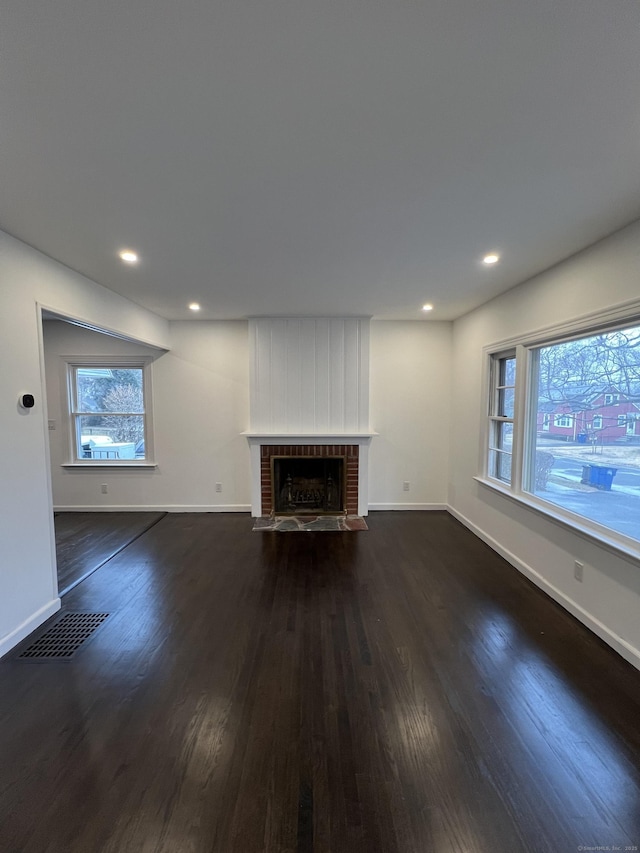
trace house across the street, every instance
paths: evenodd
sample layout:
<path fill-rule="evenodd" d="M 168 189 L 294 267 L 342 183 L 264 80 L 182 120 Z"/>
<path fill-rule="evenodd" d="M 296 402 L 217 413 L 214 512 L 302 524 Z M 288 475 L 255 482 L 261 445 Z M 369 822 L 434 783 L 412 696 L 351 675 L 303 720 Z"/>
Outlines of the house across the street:
<path fill-rule="evenodd" d="M 539 436 L 583 443 L 640 442 L 640 406 L 626 394 L 612 386 L 604 390 L 587 392 L 568 400 L 538 404 L 537 429 Z"/>

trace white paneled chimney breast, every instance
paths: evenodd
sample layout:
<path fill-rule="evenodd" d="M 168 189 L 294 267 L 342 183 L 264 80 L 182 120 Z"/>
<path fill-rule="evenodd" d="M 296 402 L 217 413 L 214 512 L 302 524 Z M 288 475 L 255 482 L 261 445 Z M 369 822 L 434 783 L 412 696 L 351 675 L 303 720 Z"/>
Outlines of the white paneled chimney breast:
<path fill-rule="evenodd" d="M 359 448 L 358 515 L 368 514 L 368 448 L 372 434 L 369 422 L 369 353 L 370 317 L 328 318 L 265 317 L 250 319 L 250 426 L 246 432 L 252 451 L 252 515 L 263 515 L 260 463 L 262 447 L 284 444 L 306 446 L 355 445 Z"/>
<path fill-rule="evenodd" d="M 259 318 L 250 321 L 251 372 L 250 430 L 280 433 L 323 433 L 369 431 L 369 348 L 370 318 Z"/>

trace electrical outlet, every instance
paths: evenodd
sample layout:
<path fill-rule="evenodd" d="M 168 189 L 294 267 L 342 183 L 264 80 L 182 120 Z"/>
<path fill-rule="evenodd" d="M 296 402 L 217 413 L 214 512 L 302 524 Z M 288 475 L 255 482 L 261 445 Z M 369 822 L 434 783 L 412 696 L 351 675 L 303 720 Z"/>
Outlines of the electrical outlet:
<path fill-rule="evenodd" d="M 574 576 L 577 581 L 582 582 L 583 578 L 584 564 L 581 562 L 576 560 L 574 563 Z"/>
<path fill-rule="evenodd" d="M 215 486 L 215 490 L 217 493 L 221 493 L 222 491 L 222 483 L 216 483 Z"/>
<path fill-rule="evenodd" d="M 106 484 L 101 484 L 101 493 L 104 494 L 108 494 L 108 485 Z"/>
<path fill-rule="evenodd" d="M 48 429 L 53 432 L 56 428 L 56 421 L 52 419 L 48 419 Z"/>
<path fill-rule="evenodd" d="M 403 490 L 405 491 L 409 491 L 410 489 L 410 482 L 408 481 L 404 481 L 403 484 Z"/>

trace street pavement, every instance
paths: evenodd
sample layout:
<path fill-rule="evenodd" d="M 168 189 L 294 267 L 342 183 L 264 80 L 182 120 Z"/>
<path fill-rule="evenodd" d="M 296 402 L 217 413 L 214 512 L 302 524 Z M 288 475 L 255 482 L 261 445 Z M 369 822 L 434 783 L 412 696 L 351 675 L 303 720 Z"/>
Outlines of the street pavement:
<path fill-rule="evenodd" d="M 640 469 L 622 466 L 610 466 L 617 468 L 610 491 L 584 488 L 580 483 L 585 461 L 557 455 L 551 472 L 551 477 L 546 489 L 537 493 L 539 497 L 636 539 L 640 539 Z M 595 459 L 593 464 L 599 464 Z"/>

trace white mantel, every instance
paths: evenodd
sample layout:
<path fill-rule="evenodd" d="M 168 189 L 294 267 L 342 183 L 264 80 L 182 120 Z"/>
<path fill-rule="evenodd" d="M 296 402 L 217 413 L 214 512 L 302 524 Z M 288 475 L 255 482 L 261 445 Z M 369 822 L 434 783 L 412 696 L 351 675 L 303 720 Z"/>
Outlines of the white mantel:
<path fill-rule="evenodd" d="M 358 480 L 358 514 L 365 517 L 368 513 L 368 455 L 371 438 L 378 433 L 373 432 L 343 433 L 259 433 L 247 431 L 241 433 L 246 436 L 250 447 L 251 457 L 251 515 L 258 518 L 262 513 L 260 469 L 261 446 L 266 445 L 357 445 L 359 449 Z"/>

